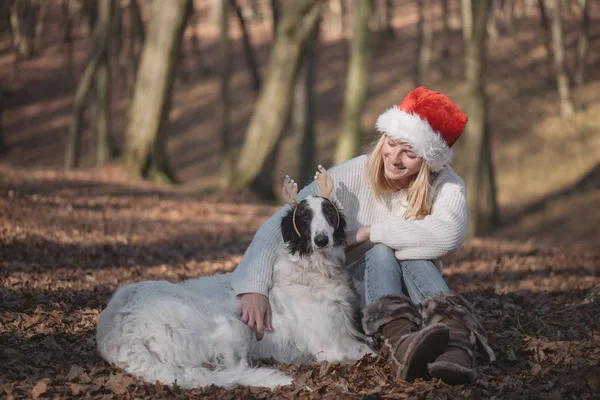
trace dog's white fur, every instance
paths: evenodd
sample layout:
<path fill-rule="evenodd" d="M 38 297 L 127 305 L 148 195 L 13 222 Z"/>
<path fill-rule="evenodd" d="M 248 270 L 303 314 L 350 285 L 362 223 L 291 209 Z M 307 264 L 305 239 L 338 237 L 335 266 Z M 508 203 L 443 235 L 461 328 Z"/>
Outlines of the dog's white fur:
<path fill-rule="evenodd" d="M 270 359 L 283 363 L 336 362 L 353 362 L 372 352 L 360 339 L 363 335 L 354 327 L 353 320 L 357 303 L 346 273 L 344 246 L 332 246 L 335 227 L 331 227 L 320 211 L 321 198 L 308 197 L 307 201 L 314 214 L 310 227 L 313 239 L 316 232 L 326 232 L 329 239 L 329 246 L 319 249 L 312 242 L 313 252 L 309 255 L 292 255 L 287 249 L 281 248 L 273 273 L 273 286 L 269 294 L 274 332 L 265 331 L 264 339 L 257 341 L 253 333 L 236 312 L 238 303 L 230 284 L 230 274 L 209 276 L 174 284 L 164 281 L 141 282 L 118 288 L 99 321 L 97 329 L 97 345 L 102 357 L 109 362 L 150 382 L 175 383 L 184 388 L 196 388 L 213 384 L 224 387 L 240 385 L 273 387 L 292 383 L 292 379 L 275 369 L 250 367 L 251 360 Z"/>

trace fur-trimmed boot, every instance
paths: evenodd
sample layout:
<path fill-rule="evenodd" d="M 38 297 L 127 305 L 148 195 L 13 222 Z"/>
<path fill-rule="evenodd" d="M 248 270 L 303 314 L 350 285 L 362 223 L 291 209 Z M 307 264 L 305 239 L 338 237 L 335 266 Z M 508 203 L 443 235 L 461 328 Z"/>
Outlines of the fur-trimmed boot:
<path fill-rule="evenodd" d="M 446 349 L 449 339 L 449 328 L 442 324 L 432 324 L 422 329 L 422 318 L 418 309 L 407 296 L 400 295 L 384 296 L 367 306 L 363 313 L 363 327 L 370 347 L 387 359 L 397 378 L 408 380 L 427 376 L 427 365 L 434 360 Z"/>
<path fill-rule="evenodd" d="M 425 326 L 442 323 L 448 326 L 450 330 L 450 339 L 447 349 L 428 366 L 429 375 L 440 379 L 449 384 L 471 383 L 476 379 L 475 364 L 475 353 L 478 342 L 483 349 L 491 362 L 495 360 L 495 354 L 488 344 L 486 332 L 477 319 L 469 303 L 460 295 L 451 292 L 447 292 L 436 295 L 421 304 L 421 312 Z"/>

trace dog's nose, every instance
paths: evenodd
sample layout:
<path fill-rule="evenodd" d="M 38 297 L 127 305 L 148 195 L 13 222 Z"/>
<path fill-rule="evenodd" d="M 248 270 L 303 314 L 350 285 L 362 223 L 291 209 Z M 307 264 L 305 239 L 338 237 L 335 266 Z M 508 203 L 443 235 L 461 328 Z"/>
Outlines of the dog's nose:
<path fill-rule="evenodd" d="M 314 242 L 317 247 L 320 248 L 327 246 L 329 241 L 328 236 L 325 234 L 317 234 L 314 239 Z"/>

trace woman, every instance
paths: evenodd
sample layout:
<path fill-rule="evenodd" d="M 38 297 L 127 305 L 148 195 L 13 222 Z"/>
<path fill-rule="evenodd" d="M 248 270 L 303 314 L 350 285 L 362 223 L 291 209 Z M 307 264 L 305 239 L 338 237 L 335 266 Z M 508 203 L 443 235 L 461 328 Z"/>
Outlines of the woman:
<path fill-rule="evenodd" d="M 408 94 L 399 106 L 391 108 L 378 117 L 376 128 L 382 135 L 368 155 L 359 156 L 328 170 L 336 186 L 335 196 L 344 208 L 348 221 L 347 242 L 349 246 L 347 263 L 352 270 L 358 290 L 362 295 L 365 307 L 362 323 L 369 344 L 387 359 L 399 378 L 408 380 L 429 375 L 451 383 L 472 382 L 475 378 L 475 349 L 477 342 L 487 351 L 490 360 L 494 359 L 493 350 L 487 345 L 486 334 L 465 299 L 449 290 L 441 274 L 441 265 L 438 260 L 459 248 L 466 234 L 467 208 L 464 182 L 449 166 L 452 156 L 451 147 L 460 136 L 467 122 L 467 117 L 447 96 L 420 86 Z M 239 314 L 261 340 L 265 327 L 272 330 L 268 294 L 276 248 L 281 244 L 278 228 L 285 206 L 261 226 L 233 275 L 233 288 L 240 297 Z M 301 190 L 298 199 L 318 192 L 314 183 Z"/>

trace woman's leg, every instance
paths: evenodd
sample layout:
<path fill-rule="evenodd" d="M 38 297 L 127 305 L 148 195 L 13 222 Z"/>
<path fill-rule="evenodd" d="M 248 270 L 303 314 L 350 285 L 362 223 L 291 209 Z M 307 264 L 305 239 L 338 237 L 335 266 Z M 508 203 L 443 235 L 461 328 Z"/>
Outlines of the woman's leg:
<path fill-rule="evenodd" d="M 426 260 L 403 260 L 399 262 L 401 266 L 403 280 L 409 296 L 414 303 L 418 305 L 427 299 L 443 292 L 449 292 L 450 290 L 436 266 L 432 261 Z"/>
<path fill-rule="evenodd" d="M 364 274 L 365 286 L 365 300 L 367 305 L 384 296 L 389 295 L 398 295 L 402 294 L 402 271 L 397 259 L 395 257 L 394 251 L 390 248 L 381 244 L 377 244 L 365 253 L 364 258 L 365 270 Z"/>

